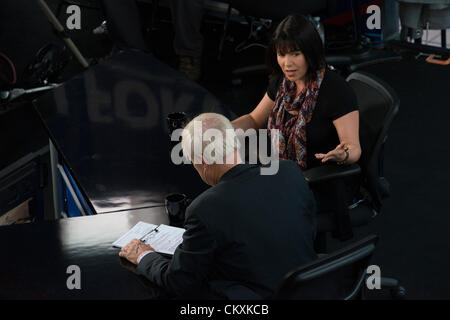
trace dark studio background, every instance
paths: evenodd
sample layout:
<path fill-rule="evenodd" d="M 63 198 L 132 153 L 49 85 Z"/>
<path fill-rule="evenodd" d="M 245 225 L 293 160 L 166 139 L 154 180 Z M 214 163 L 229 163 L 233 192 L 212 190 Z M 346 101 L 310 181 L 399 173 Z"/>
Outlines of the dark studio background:
<path fill-rule="evenodd" d="M 448 123 L 450 118 L 450 67 L 433 65 L 415 59 L 413 55 L 405 55 L 402 60 L 382 63 L 366 67 L 361 70 L 375 74 L 393 87 L 400 98 L 400 110 L 390 129 L 385 152 L 385 175 L 391 185 L 391 197 L 385 200 L 383 212 L 368 226 L 355 231 L 355 240 L 369 233 L 377 234 L 381 237 L 372 263 L 381 266 L 382 276 L 391 276 L 399 279 L 407 290 L 409 299 L 450 299 L 450 214 L 448 197 L 450 173 L 448 162 L 450 151 Z M 264 61 L 264 51 L 260 48 L 254 48 L 240 54 L 233 52 L 233 47 L 248 36 L 246 26 L 232 23 L 221 62 L 217 61 L 218 48 L 223 26 L 219 18 L 207 16 L 204 20 L 205 53 L 203 59 L 203 76 L 200 83 L 229 106 L 236 115 L 241 115 L 253 109 L 264 93 L 268 78 L 260 76 L 246 77 L 240 86 L 233 86 L 230 69 L 247 64 Z M 0 51 L 8 55 L 15 64 L 19 80 L 27 65 L 42 46 L 49 43 L 62 44 L 35 2 L 28 0 L 2 0 L 0 8 Z M 27 154 L 45 146 L 48 142 L 47 136 L 33 110 L 22 99 L 12 105 L 0 108 L 0 170 Z M 170 11 L 166 8 L 159 8 L 153 31 L 150 24 L 151 4 L 140 3 L 141 13 L 147 31 L 146 36 L 155 56 L 176 68 L 176 58 L 172 46 L 173 32 L 170 21 Z M 105 19 L 93 0 L 93 7 L 82 7 L 82 29 L 68 32 L 84 56 L 99 59 L 109 53 L 112 45 L 109 39 L 93 35 L 91 31 Z M 73 59 L 62 73 L 62 79 L 68 79 L 82 70 Z M 383 299 L 389 297 L 389 292 L 367 292 L 369 299 Z M 57 12 L 59 0 L 46 0 L 53 12 Z M 330 239 L 332 249 L 345 244 Z M 61 22 L 65 22 L 65 6 L 58 16 Z"/>

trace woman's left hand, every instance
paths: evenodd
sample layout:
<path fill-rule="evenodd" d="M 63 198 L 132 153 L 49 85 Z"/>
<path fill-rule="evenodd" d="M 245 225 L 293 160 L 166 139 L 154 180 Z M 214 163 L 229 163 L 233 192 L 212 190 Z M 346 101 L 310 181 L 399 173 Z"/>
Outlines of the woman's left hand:
<path fill-rule="evenodd" d="M 321 153 L 314 154 L 317 159 L 321 159 L 322 164 L 323 163 L 329 161 L 329 160 L 337 162 L 345 161 L 348 158 L 347 153 L 349 151 L 345 151 L 346 148 L 344 143 L 341 143 L 334 149 L 325 154 Z"/>

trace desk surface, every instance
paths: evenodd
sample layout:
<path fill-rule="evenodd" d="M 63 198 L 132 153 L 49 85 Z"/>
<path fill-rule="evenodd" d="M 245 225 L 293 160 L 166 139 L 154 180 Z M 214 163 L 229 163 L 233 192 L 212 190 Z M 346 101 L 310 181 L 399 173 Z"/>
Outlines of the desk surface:
<path fill-rule="evenodd" d="M 163 297 L 161 291 L 154 285 L 146 279 L 130 271 L 132 265 L 118 256 L 119 249 L 113 248 L 111 244 L 130 229 L 139 221 L 144 221 L 155 224 L 168 223 L 164 208 L 155 208 L 66 219 L 0 227 L 0 243 L 2 243 L 2 256 L 0 266 L 0 299 L 153 299 Z M 72 275 L 65 272 L 70 265 L 76 265 L 80 267 L 81 273 L 81 289 L 69 290 L 66 284 L 68 277 Z"/>
<path fill-rule="evenodd" d="M 134 52 L 121 52 L 112 58 L 91 68 L 38 99 L 34 104 L 52 140 L 92 209 L 99 213 L 112 212 L 146 207 L 161 203 L 167 194 L 174 192 L 182 192 L 193 198 L 207 188 L 191 165 L 174 165 L 170 158 L 171 144 L 167 131 L 166 118 L 169 112 L 185 111 L 190 119 L 203 112 L 218 112 L 230 118 L 232 114 L 213 95 L 181 74 L 149 55 L 132 51 Z"/>

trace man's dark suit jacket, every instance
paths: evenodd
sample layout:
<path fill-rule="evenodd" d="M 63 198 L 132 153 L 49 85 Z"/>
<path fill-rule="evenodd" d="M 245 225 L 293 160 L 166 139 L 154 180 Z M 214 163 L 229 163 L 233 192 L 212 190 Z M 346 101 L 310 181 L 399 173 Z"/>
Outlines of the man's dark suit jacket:
<path fill-rule="evenodd" d="M 146 254 L 137 267 L 138 271 L 152 281 L 175 295 L 183 297 L 193 297 L 193 293 L 203 289 L 205 285 L 219 297 L 235 299 L 269 298 L 286 273 L 296 267 L 309 262 L 317 257 L 313 249 L 313 242 L 316 227 L 314 198 L 298 166 L 293 161 L 283 160 L 279 162 L 279 172 L 275 175 L 261 175 L 259 165 L 239 164 L 224 174 L 217 185 L 209 189 L 196 198 L 186 210 L 184 241 L 176 250 L 172 259 L 164 257 L 157 253 Z"/>

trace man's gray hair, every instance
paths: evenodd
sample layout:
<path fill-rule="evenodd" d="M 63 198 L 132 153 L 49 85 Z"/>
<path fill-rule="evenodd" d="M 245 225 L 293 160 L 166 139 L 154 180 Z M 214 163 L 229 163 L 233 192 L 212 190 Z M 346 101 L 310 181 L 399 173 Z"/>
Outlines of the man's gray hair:
<path fill-rule="evenodd" d="M 208 164 L 223 164 L 229 155 L 240 148 L 240 144 L 238 140 L 231 122 L 223 115 L 215 113 L 203 113 L 195 118 L 187 124 L 182 133 L 182 145 L 183 155 L 189 160 L 195 164 L 201 164 L 202 161 Z"/>

